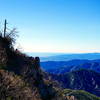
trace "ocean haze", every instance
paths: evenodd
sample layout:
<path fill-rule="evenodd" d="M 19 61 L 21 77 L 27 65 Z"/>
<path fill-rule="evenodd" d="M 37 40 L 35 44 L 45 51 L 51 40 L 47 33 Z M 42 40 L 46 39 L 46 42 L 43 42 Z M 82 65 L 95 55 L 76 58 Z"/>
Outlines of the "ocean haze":
<path fill-rule="evenodd" d="M 39 52 L 27 52 L 26 54 L 34 57 L 35 56 L 44 57 L 48 57 L 61 55 L 67 54 L 69 53 L 51 53 L 47 52 L 49 53 Z"/>

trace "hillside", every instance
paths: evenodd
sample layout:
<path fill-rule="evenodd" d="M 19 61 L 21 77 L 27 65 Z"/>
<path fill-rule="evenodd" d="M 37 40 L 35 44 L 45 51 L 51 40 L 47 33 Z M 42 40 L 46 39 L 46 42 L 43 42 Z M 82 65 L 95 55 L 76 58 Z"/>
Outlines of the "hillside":
<path fill-rule="evenodd" d="M 89 92 L 98 96 L 100 96 L 100 79 L 99 81 L 100 77 L 100 74 L 93 71 L 87 70 L 78 70 L 80 71 L 75 71 L 64 74 L 58 75 L 53 74 L 51 75 L 53 80 L 55 80 L 59 82 L 61 87 L 64 88 L 66 88 L 78 90 L 84 90 Z"/>

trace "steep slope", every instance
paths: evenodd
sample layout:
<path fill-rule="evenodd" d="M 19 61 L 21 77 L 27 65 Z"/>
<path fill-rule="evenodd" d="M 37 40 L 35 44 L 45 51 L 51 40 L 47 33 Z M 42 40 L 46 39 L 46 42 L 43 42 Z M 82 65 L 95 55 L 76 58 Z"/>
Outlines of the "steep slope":
<path fill-rule="evenodd" d="M 100 79 L 99 81 L 100 77 L 100 74 L 93 71 L 87 70 L 80 70 L 78 71 L 74 71 L 69 73 L 58 75 L 52 75 L 52 79 L 55 80 L 56 80 L 60 83 L 61 87 L 66 88 L 74 89 L 79 90 L 84 90 L 89 92 L 98 96 L 100 96 Z"/>

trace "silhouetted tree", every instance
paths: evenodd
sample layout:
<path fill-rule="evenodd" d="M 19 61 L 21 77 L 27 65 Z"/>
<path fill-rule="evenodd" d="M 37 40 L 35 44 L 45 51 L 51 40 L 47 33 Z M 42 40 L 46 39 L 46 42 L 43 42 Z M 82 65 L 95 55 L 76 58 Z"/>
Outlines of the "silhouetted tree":
<path fill-rule="evenodd" d="M 7 43 L 7 45 L 8 43 L 10 47 L 14 46 L 12 45 L 15 44 L 16 38 L 18 35 L 17 36 L 18 31 L 17 33 L 16 28 L 14 28 L 10 30 L 8 30 L 7 25 L 7 20 L 5 18 L 4 27 L 3 31 L 0 31 L 0 35 Z"/>

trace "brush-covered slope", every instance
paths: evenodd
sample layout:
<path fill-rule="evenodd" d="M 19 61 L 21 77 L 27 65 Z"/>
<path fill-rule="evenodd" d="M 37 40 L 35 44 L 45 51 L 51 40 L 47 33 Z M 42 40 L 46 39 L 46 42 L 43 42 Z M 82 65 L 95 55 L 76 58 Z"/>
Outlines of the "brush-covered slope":
<path fill-rule="evenodd" d="M 7 71 L 1 70 L 0 71 L 0 100 L 38 100 L 35 95 L 33 95 L 32 91 L 29 87 L 28 84 L 27 84 L 22 80 L 20 76 L 18 76 L 13 73 Z"/>

